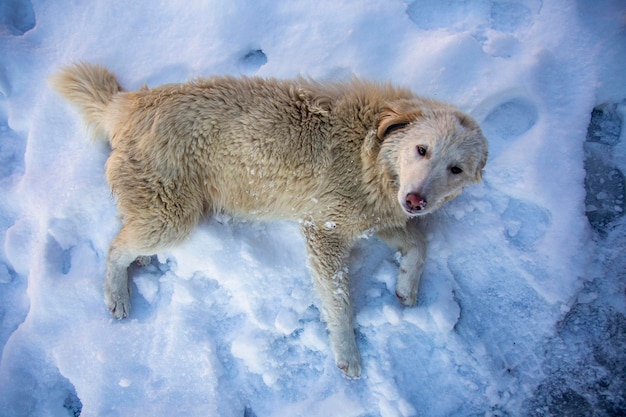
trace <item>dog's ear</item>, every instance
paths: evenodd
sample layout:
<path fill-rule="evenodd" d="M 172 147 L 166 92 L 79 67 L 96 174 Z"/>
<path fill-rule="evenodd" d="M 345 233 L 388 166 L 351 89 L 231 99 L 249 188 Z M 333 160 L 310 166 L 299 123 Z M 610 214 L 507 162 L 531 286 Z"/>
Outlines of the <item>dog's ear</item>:
<path fill-rule="evenodd" d="M 483 170 L 486 165 L 488 157 L 488 151 L 486 148 L 485 150 L 482 154 L 476 170 L 475 179 L 476 182 L 480 182 L 482 179 Z"/>
<path fill-rule="evenodd" d="M 474 179 L 475 182 L 478 183 L 482 181 L 482 178 L 483 170 L 479 168 L 476 171 L 476 173 Z"/>
<path fill-rule="evenodd" d="M 383 140 L 393 132 L 406 128 L 411 123 L 418 119 L 421 115 L 421 110 L 412 109 L 412 111 L 397 111 L 400 110 L 389 107 L 382 109 L 377 129 L 377 136 L 379 140 Z"/>
<path fill-rule="evenodd" d="M 482 174 L 488 158 L 488 143 L 481 130 L 477 122 L 470 116 L 462 112 L 457 112 L 457 117 L 461 126 L 467 129 L 473 130 L 477 132 L 476 137 L 476 146 L 480 151 L 480 156 L 479 156 L 474 179 L 477 183 L 482 180 Z"/>

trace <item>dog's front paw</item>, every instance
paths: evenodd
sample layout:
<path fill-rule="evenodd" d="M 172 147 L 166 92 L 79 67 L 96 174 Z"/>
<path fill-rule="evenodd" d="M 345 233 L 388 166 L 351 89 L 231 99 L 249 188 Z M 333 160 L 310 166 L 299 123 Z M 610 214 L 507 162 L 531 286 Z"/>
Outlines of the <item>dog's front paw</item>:
<path fill-rule="evenodd" d="M 422 271 L 410 271 L 400 268 L 395 294 L 402 305 L 410 307 L 415 305 L 417 300 L 417 292 L 419 281 L 419 273 Z"/>
<path fill-rule="evenodd" d="M 360 358 L 357 351 L 357 356 L 355 357 L 337 358 L 336 363 L 338 368 L 342 370 L 346 377 L 355 379 L 360 377 L 361 373 L 361 369 Z"/>
<path fill-rule="evenodd" d="M 122 319 L 128 317 L 130 312 L 130 294 L 128 290 L 127 290 L 114 291 L 116 292 L 105 290 L 105 300 L 107 307 L 115 319 Z"/>
<path fill-rule="evenodd" d="M 396 296 L 402 305 L 409 307 L 415 306 L 417 297 L 416 294 L 406 294 L 401 291 L 402 290 L 396 289 L 396 293 L 395 291 Z"/>
<path fill-rule="evenodd" d="M 350 341 L 344 340 L 344 343 L 341 343 L 339 348 L 335 348 L 335 360 L 338 368 L 342 370 L 346 377 L 351 378 L 359 378 L 361 374 L 361 363 L 359 351 L 356 345 L 356 341 L 354 339 Z"/>

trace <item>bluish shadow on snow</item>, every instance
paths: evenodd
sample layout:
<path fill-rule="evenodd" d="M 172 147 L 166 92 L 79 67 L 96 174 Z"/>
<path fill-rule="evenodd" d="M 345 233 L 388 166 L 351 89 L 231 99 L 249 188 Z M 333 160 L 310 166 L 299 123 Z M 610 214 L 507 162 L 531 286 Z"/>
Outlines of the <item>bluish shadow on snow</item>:
<path fill-rule="evenodd" d="M 516 199 L 511 199 L 506 209 L 501 216 L 504 223 L 505 229 L 504 233 L 507 240 L 512 244 L 520 248 L 531 248 L 534 243 L 545 235 L 551 223 L 551 215 L 549 211 L 536 205 L 529 201 L 524 201 Z"/>
<path fill-rule="evenodd" d="M 508 33 L 515 33 L 530 27 L 533 23 L 533 16 L 531 10 L 522 3 L 514 2 L 506 2 L 494 1 L 491 6 L 490 15 L 491 27 L 496 30 Z"/>
<path fill-rule="evenodd" d="M 8 377 L 6 373 L 0 379 L 0 416 L 32 416 L 39 415 L 37 410 L 45 409 L 50 415 L 77 417 L 81 415 L 82 404 L 72 383 L 65 377 L 61 373 L 49 356 L 39 351 L 40 347 L 24 345 L 16 346 L 3 356 L 3 366 L 11 371 L 11 381 L 6 380 Z M 34 389 L 48 394 L 37 398 L 31 395 Z M 16 361 L 14 354 L 31 361 Z M 81 343 L 77 339 L 74 343 Z"/>
<path fill-rule="evenodd" d="M 6 116 L 0 107 L 0 180 L 16 175 L 21 176 L 24 172 L 24 154 L 26 146 L 26 140 L 22 138 L 14 131 L 10 128 Z"/>
<path fill-rule="evenodd" d="M 33 7 L 30 0 L 3 0 L 0 4 L 0 27 L 6 27 L 11 35 L 20 36 L 34 28 L 36 24 L 36 19 Z M 0 33 L 2 32 L 1 28 Z"/>

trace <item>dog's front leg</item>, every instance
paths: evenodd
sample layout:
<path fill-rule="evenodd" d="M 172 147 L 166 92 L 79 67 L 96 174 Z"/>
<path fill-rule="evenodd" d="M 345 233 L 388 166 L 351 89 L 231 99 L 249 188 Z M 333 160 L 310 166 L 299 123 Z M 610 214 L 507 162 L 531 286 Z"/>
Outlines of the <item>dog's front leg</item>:
<path fill-rule="evenodd" d="M 321 302 L 322 316 L 327 325 L 331 344 L 337 366 L 349 377 L 356 378 L 361 374 L 360 355 L 357 347 L 353 325 L 353 311 L 351 301 L 349 281 L 346 263 L 351 244 L 334 230 L 320 230 L 314 224 L 304 225 L 303 230 L 306 240 L 310 266 L 315 287 Z"/>
<path fill-rule="evenodd" d="M 412 306 L 416 304 L 418 288 L 426 256 L 426 242 L 424 237 L 414 220 L 409 220 L 405 228 L 390 229 L 379 232 L 378 235 L 389 244 L 400 252 L 401 257 L 396 288 L 396 296 L 403 305 L 408 306 Z"/>

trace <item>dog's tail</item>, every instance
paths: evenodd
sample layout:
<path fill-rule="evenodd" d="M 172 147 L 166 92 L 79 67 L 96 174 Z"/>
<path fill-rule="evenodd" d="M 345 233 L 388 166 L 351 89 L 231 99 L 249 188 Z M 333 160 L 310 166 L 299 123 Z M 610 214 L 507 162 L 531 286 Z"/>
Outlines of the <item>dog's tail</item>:
<path fill-rule="evenodd" d="M 87 125 L 93 128 L 96 136 L 106 136 L 107 133 L 103 125 L 103 121 L 106 108 L 116 94 L 124 90 L 113 73 L 103 66 L 84 63 L 80 63 L 64 68 L 60 73 L 51 77 L 50 82 L 53 88 L 68 100 L 78 109 Z"/>

